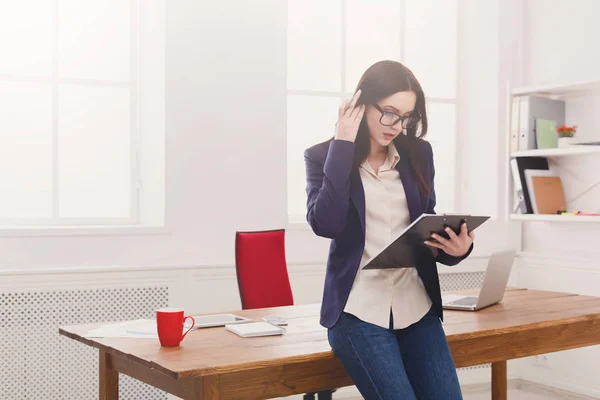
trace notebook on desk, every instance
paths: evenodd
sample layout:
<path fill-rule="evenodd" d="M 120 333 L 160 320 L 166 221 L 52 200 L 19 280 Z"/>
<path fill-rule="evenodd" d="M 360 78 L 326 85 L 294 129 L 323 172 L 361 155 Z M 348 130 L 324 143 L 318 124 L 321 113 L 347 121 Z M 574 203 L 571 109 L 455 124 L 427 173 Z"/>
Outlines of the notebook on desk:
<path fill-rule="evenodd" d="M 263 321 L 258 321 L 256 322 L 251 322 L 243 324 L 229 325 L 225 325 L 225 329 L 231 332 L 236 334 L 241 337 L 256 337 L 265 336 L 282 335 L 286 332 L 285 328 Z"/>

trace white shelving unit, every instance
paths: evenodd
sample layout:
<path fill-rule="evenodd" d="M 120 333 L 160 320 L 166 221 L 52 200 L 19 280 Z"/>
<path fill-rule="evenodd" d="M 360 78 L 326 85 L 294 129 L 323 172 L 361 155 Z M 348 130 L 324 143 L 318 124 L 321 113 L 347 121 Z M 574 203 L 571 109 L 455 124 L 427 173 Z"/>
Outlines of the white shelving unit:
<path fill-rule="evenodd" d="M 576 95 L 584 94 L 595 91 L 600 90 L 600 80 L 595 80 L 591 81 L 580 81 L 567 84 L 549 85 L 543 85 L 520 88 L 514 88 L 511 92 L 512 96 L 524 96 L 531 95 L 561 97 L 568 97 Z"/>
<path fill-rule="evenodd" d="M 538 149 L 521 151 L 513 152 L 509 155 L 512 157 L 521 157 L 530 156 L 549 157 L 553 158 L 560 157 L 564 157 L 581 155 L 588 154 L 592 153 L 592 154 L 596 153 L 600 154 L 600 146 L 582 145 L 573 145 L 565 148 L 545 149 Z"/>
<path fill-rule="evenodd" d="M 543 85 L 520 88 L 511 88 L 509 83 L 507 87 L 507 119 L 506 146 L 506 154 L 504 167 L 506 171 L 505 192 L 507 206 L 506 211 L 507 219 L 515 221 L 530 222 L 600 222 L 600 216 L 581 216 L 542 214 L 514 214 L 514 186 L 512 172 L 510 168 L 510 159 L 517 157 L 523 157 L 536 156 L 548 158 L 550 162 L 559 160 L 567 157 L 582 156 L 587 155 L 600 157 L 600 146 L 582 145 L 573 145 L 562 148 L 524 150 L 511 152 L 510 140 L 512 98 L 522 96 L 543 96 L 567 101 L 572 98 L 600 92 L 600 80 L 592 80 L 553 85 Z M 600 141 L 600 132 L 596 140 Z M 598 181 L 600 181 L 600 170 L 598 174 Z"/>
<path fill-rule="evenodd" d="M 520 221 L 532 221 L 563 222 L 600 222 L 600 217 L 596 216 L 578 216 L 558 215 L 536 214 L 511 214 L 510 219 Z"/>

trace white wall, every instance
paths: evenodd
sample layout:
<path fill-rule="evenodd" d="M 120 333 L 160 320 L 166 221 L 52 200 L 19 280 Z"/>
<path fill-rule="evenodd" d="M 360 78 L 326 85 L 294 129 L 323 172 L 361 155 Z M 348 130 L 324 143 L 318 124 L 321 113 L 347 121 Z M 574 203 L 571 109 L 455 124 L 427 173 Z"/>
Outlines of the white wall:
<path fill-rule="evenodd" d="M 166 233 L 144 234 L 49 236 L 0 236 L 0 271 L 36 271 L 42 269 L 68 270 L 85 268 L 164 267 L 172 269 L 193 267 L 234 267 L 234 230 L 281 228 L 287 226 L 286 199 L 286 2 L 277 0 L 213 2 L 181 1 L 167 3 L 166 28 Z M 461 51 L 464 83 L 462 105 L 478 111 L 469 115 L 463 136 L 466 184 L 463 188 L 465 209 L 473 213 L 494 213 L 497 207 L 497 189 L 472 191 L 489 181 L 480 172 L 497 170 L 494 146 L 489 146 L 497 131 L 491 128 L 498 119 L 494 111 L 498 104 L 497 49 L 488 47 L 497 42 L 496 8 L 488 9 L 475 0 L 468 0 L 468 7 L 463 15 L 462 36 L 466 44 Z M 296 268 L 304 270 L 308 264 L 321 269 L 327 256 L 328 241 L 316 237 L 305 227 L 289 226 L 286 240 L 288 259 L 293 276 Z M 477 233 L 474 259 L 487 256 L 491 249 L 519 241 L 512 229 L 500 222 L 490 222 Z M 313 295 L 299 294 L 300 302 L 319 301 L 322 289 L 320 279 L 315 278 Z M 292 284 L 299 286 L 310 281 L 305 276 Z"/>
<path fill-rule="evenodd" d="M 0 236 L 0 271 L 33 271 L 44 269 L 156 267 L 177 268 L 217 267 L 232 268 L 234 263 L 234 230 L 287 228 L 286 246 L 290 270 L 323 267 L 329 242 L 316 236 L 305 226 L 287 226 L 286 197 L 286 2 L 277 0 L 213 2 L 181 1 L 167 2 L 166 29 L 166 233 L 142 234 L 17 237 Z M 459 88 L 463 109 L 469 112 L 462 136 L 465 185 L 461 185 L 466 212 L 494 214 L 498 207 L 497 188 L 478 190 L 491 181 L 481 173 L 498 171 L 496 148 L 488 144 L 497 136 L 498 79 L 497 16 L 498 0 L 490 10 L 475 0 L 466 0 L 466 8 L 462 15 L 460 61 L 465 68 L 460 69 L 463 80 Z M 519 238 L 509 226 L 492 221 L 478 231 L 473 257 L 486 257 L 491 249 L 517 243 Z M 314 281 L 314 295 L 299 294 L 300 302 L 319 301 L 322 289 L 320 278 Z M 298 286 L 310 279 L 305 277 L 292 284 Z"/>
<path fill-rule="evenodd" d="M 598 79 L 599 52 L 597 46 L 593 46 L 600 33 L 600 26 L 597 22 L 597 16 L 600 11 L 600 4 L 594 0 L 577 0 L 566 2 L 559 0 L 527 0 L 528 12 L 527 30 L 528 42 L 527 46 L 528 60 L 526 67 L 528 81 L 532 84 L 549 83 L 560 81 Z"/>
<path fill-rule="evenodd" d="M 600 27 L 596 17 L 600 11 L 600 3 L 593 0 L 577 0 L 568 4 L 558 0 L 547 1 L 529 0 L 528 5 L 527 35 L 528 41 L 526 45 L 528 61 L 525 65 L 528 85 L 600 79 L 600 51 L 595 44 L 596 38 L 600 36 Z M 600 238 L 600 230 L 594 225 L 566 224 L 526 224 L 524 231 L 524 249 L 538 252 L 549 251 L 567 252 L 573 251 L 597 254 L 600 250 L 595 244 Z M 597 113 L 599 103 L 597 98 L 592 98 L 592 104 L 596 107 L 579 112 L 573 107 L 567 107 L 568 123 L 579 124 L 581 133 L 592 139 L 599 140 L 600 120 Z M 594 170 L 574 169 L 583 175 L 587 175 L 594 181 L 598 181 L 597 174 L 594 180 Z M 560 25 L 568 24 L 569 29 L 559 29 L 553 25 L 556 20 Z M 597 209 L 591 211 L 598 211 L 600 204 L 592 198 L 592 205 Z M 575 161 L 581 163 L 581 159 Z"/>
<path fill-rule="evenodd" d="M 286 34 L 287 7 L 285 1 L 265 0 L 249 3 L 241 0 L 226 2 L 181 1 L 167 3 L 166 72 L 166 233 L 142 235 L 138 234 L 43 237 L 0 237 L 0 270 L 14 270 L 93 266 L 158 266 L 177 267 L 200 266 L 233 266 L 233 235 L 236 229 L 268 229 L 286 227 Z M 464 191 L 466 207 L 471 212 L 494 213 L 497 195 L 492 191 L 470 195 L 469 187 L 478 187 L 485 179 L 478 171 L 497 169 L 492 146 L 485 146 L 494 134 L 489 119 L 496 120 L 492 108 L 483 107 L 477 115 L 476 122 L 467 122 L 469 154 L 478 155 L 476 160 L 465 160 L 468 186 Z M 497 71 L 487 59 L 494 56 L 492 51 L 482 55 L 488 43 L 494 43 L 496 35 L 487 25 L 493 22 L 493 12 L 470 0 L 469 5 L 474 9 L 468 19 L 468 62 L 484 62 L 492 69 L 477 75 L 483 68 L 469 68 L 466 102 L 473 106 L 497 99 L 497 84 L 485 86 Z M 328 241 L 316 237 L 308 230 L 291 227 L 286 234 L 289 264 L 324 263 Z M 490 246 L 503 246 L 494 239 L 493 228 L 480 234 L 476 253 L 485 254 Z M 487 147 L 488 152 L 474 151 L 475 144 Z"/>
<path fill-rule="evenodd" d="M 498 136 L 499 67 L 498 14 L 499 1 L 495 0 L 490 1 L 464 0 L 460 9 L 459 34 L 459 99 L 460 105 L 459 132 L 461 136 L 458 150 L 462 182 L 460 193 L 460 209 L 464 212 L 497 216 L 498 204 L 498 187 L 492 185 L 489 176 L 497 176 L 499 155 L 496 143 Z"/>
<path fill-rule="evenodd" d="M 181 1 L 167 2 L 166 73 L 166 233 L 53 236 L 0 236 L 0 271 L 32 271 L 42 269 L 149 267 L 183 268 L 190 267 L 233 267 L 235 229 L 269 229 L 287 226 L 286 199 L 286 2 L 278 0 L 211 2 Z M 496 149 L 490 145 L 497 133 L 498 82 L 497 13 L 499 1 L 486 2 L 486 8 L 477 0 L 465 0 L 461 37 L 465 42 L 460 54 L 462 64 L 461 105 L 469 112 L 462 139 L 465 183 L 462 188 L 464 209 L 474 213 L 496 213 L 498 198 L 497 189 L 479 190 L 491 181 L 481 173 L 498 171 Z M 315 237 L 307 228 L 290 226 L 287 233 L 288 262 L 292 266 L 323 265 L 329 241 Z M 474 257 L 485 257 L 491 249 L 515 242 L 519 236 L 501 222 L 491 222 L 478 232 Z M 312 299 L 320 299 L 320 286 Z"/>
<path fill-rule="evenodd" d="M 43 237 L 0 237 L 0 281 L 6 290 L 35 290 L 40 288 L 84 285 L 111 286 L 164 282 L 172 285 L 171 302 L 184 307 L 191 312 L 223 311 L 239 308 L 234 269 L 234 230 L 281 228 L 287 226 L 286 193 L 286 2 L 279 0 L 208 2 L 180 0 L 167 3 L 166 72 L 166 233 Z M 460 26 L 464 44 L 459 55 L 463 66 L 458 94 L 467 120 L 460 130 L 459 157 L 462 161 L 460 181 L 462 209 L 468 212 L 496 215 L 500 207 L 499 184 L 489 177 L 499 173 L 498 138 L 502 88 L 500 74 L 499 20 L 500 0 L 491 0 L 483 5 L 479 0 L 464 0 L 465 8 Z M 305 227 L 289 226 L 286 239 L 288 260 L 296 303 L 320 301 L 328 241 L 316 237 Z M 477 232 L 475 251 L 468 263 L 441 271 L 481 270 L 491 249 L 520 243 L 520 235 L 511 224 L 491 220 Z M 53 269 L 64 273 L 44 275 L 32 273 L 40 269 Z M 29 276 L 8 271 L 32 272 Z M 32 285 L 32 276 L 40 281 Z"/>
<path fill-rule="evenodd" d="M 527 0 L 526 5 L 524 60 L 525 85 L 600 79 L 600 51 L 595 40 L 600 36 L 600 28 L 597 17 L 600 13 L 600 2 L 593 0 L 579 0 L 567 2 L 559 0 Z M 526 223 L 523 227 L 523 255 L 519 270 L 519 283 L 523 286 L 539 289 L 560 291 L 599 296 L 600 269 L 598 265 L 600 233 L 597 224 L 565 223 Z M 600 347 L 582 349 L 549 354 L 547 367 L 534 366 L 533 360 L 526 360 L 521 366 L 521 377 L 530 380 L 593 396 L 600 397 L 600 386 L 597 379 L 600 366 Z M 567 109 L 572 124 L 579 124 L 590 138 L 599 139 L 598 98 L 592 99 L 592 107 L 580 112 L 574 106 Z M 600 180 L 597 174 L 600 163 L 595 162 L 596 167 L 584 168 L 582 159 L 577 159 L 569 168 L 589 174 L 576 179 L 587 179 L 591 182 Z M 586 205 L 600 209 L 600 191 L 590 193 Z"/>
<path fill-rule="evenodd" d="M 459 130 L 462 134 L 462 210 L 475 213 L 493 213 L 502 217 L 505 208 L 504 193 L 504 166 L 506 119 L 506 82 L 509 78 L 512 85 L 517 86 L 600 79 L 600 52 L 595 45 L 595 38 L 600 37 L 600 28 L 596 18 L 600 11 L 600 2 L 581 0 L 567 3 L 559 0 L 487 1 L 464 0 L 464 23 L 460 25 L 464 46 L 460 55 L 464 62 L 459 88 L 464 124 Z M 598 282 L 600 277 L 600 268 L 597 264 L 599 253 L 600 229 L 594 224 L 577 224 L 525 223 L 523 227 L 523 251 L 511 278 L 513 284 L 534 289 L 561 291 L 599 296 Z M 547 355 L 547 364 L 540 366 L 534 358 L 526 358 L 511 364 L 511 370 L 517 377 L 579 393 L 600 397 L 596 371 L 600 368 L 600 347 L 592 347 Z M 569 123 L 578 124 L 586 138 L 598 140 L 600 96 L 581 100 L 586 107 L 578 110 L 579 102 L 568 106 Z M 578 159 L 565 166 L 576 171 L 598 171 L 600 163 Z M 577 206 L 600 208 L 600 193 L 597 189 Z M 576 178 L 576 184 L 581 188 L 600 179 L 592 173 L 585 177 Z"/>
<path fill-rule="evenodd" d="M 286 2 L 277 0 L 212 2 L 182 1 L 167 3 L 166 75 L 166 213 L 167 233 L 148 235 L 126 234 L 122 235 L 41 237 L 0 237 L 0 270 L 119 265 L 138 266 L 167 266 L 232 265 L 234 233 L 236 229 L 267 229 L 285 227 L 287 219 L 286 206 L 286 103 Z M 307 258 L 303 250 L 294 250 L 294 232 L 290 232 L 291 260 Z"/>

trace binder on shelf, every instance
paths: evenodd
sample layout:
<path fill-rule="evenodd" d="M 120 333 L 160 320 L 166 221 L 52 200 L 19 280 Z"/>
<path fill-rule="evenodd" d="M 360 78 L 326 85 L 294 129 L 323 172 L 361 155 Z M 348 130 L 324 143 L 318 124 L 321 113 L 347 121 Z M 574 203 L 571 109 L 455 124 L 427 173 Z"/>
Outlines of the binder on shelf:
<path fill-rule="evenodd" d="M 523 214 L 527 213 L 527 208 L 525 203 L 523 189 L 521 180 L 519 175 L 519 171 L 518 167 L 517 160 L 513 158 L 510 162 L 511 168 L 517 199 L 517 205 L 513 211 L 515 213 L 518 209 Z"/>
<path fill-rule="evenodd" d="M 558 126 L 565 124 L 565 101 L 536 96 L 524 96 L 520 98 L 519 115 L 519 142 L 518 147 L 520 151 L 525 150 L 538 149 L 536 137 L 536 119 L 542 119 L 555 121 Z"/>
<path fill-rule="evenodd" d="M 518 172 L 520 182 L 523 193 L 523 198 L 525 203 L 526 213 L 530 214 L 533 213 L 533 208 L 528 188 L 525 174 L 525 170 L 532 170 L 536 169 L 541 170 L 549 170 L 549 165 L 548 160 L 544 157 L 539 157 L 534 156 L 530 157 L 518 157 L 513 159 L 516 161 Z"/>
<path fill-rule="evenodd" d="M 536 118 L 536 125 L 535 123 L 537 145 L 538 149 L 549 149 L 558 147 L 558 135 L 556 129 L 556 121 L 539 118 Z"/>
<path fill-rule="evenodd" d="M 512 102 L 511 118 L 510 133 L 510 151 L 515 152 L 519 150 L 519 139 L 520 135 L 519 133 L 520 127 L 519 123 L 520 107 L 520 97 L 513 97 Z"/>
<path fill-rule="evenodd" d="M 529 112 L 529 102 L 527 98 L 520 99 L 519 114 L 519 140 L 518 147 L 520 151 L 524 150 L 535 149 L 536 147 L 535 141 L 533 136 L 529 134 L 528 118 Z"/>

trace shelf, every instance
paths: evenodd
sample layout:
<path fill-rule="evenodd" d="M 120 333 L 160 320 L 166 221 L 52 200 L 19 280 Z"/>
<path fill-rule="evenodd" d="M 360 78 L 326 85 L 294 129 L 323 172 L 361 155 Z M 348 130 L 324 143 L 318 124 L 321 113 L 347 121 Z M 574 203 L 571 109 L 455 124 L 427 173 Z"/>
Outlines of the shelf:
<path fill-rule="evenodd" d="M 600 155 L 600 146 L 588 145 L 571 145 L 571 146 L 562 148 L 542 149 L 537 149 L 513 152 L 511 153 L 511 157 L 524 157 L 528 156 L 551 157 L 562 157 L 596 153 Z"/>
<path fill-rule="evenodd" d="M 520 88 L 516 88 L 512 90 L 512 95 L 516 96 L 535 95 L 559 96 L 591 91 L 600 90 L 600 80 L 596 80 L 592 81 L 588 81 L 574 82 L 570 84 L 548 85 L 543 85 Z"/>
<path fill-rule="evenodd" d="M 600 222 L 600 216 L 567 216 L 547 214 L 511 214 L 510 218 L 511 220 L 528 221 L 565 222 Z"/>

